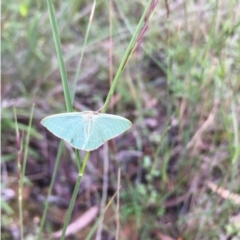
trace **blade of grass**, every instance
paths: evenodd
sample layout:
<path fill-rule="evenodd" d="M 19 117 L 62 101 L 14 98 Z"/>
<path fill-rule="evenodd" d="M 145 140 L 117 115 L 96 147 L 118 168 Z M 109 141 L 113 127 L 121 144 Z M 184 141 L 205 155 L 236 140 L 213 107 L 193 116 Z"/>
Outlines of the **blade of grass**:
<path fill-rule="evenodd" d="M 62 152 L 63 152 L 63 140 L 61 140 L 58 149 L 58 151 L 55 163 L 52 177 L 48 193 L 46 203 L 44 205 L 44 210 L 43 215 L 41 221 L 40 227 L 37 239 L 40 240 L 42 235 L 44 225 L 45 225 L 47 211 L 49 207 L 49 203 L 48 200 L 51 194 L 53 187 L 54 182 L 56 177 L 56 175 L 60 160 Z M 76 150 L 75 152 L 76 158 L 79 159 L 80 159 L 79 152 Z M 77 164 L 79 170 L 80 168 L 80 162 L 77 160 Z"/>
<path fill-rule="evenodd" d="M 76 182 L 74 190 L 70 203 L 66 218 L 65 222 L 64 223 L 63 229 L 62 231 L 61 240 L 64 240 L 65 235 L 68 224 L 69 223 L 72 212 L 75 202 L 79 189 L 81 182 L 82 177 L 84 173 L 86 165 L 90 155 L 90 152 L 87 152 L 83 160 L 83 165 L 82 163 L 81 169 L 78 175 L 77 182 Z"/>
<path fill-rule="evenodd" d="M 72 106 L 73 104 L 73 103 L 75 96 L 77 84 L 78 79 L 81 67 L 83 57 L 85 50 L 85 49 L 87 42 L 90 29 L 92 22 L 93 17 L 96 5 L 96 0 L 94 0 L 90 15 L 88 24 L 85 37 L 84 42 L 82 49 L 80 58 L 77 69 L 74 80 L 72 92 L 71 96 Z"/>
<path fill-rule="evenodd" d="M 114 194 L 106 206 L 104 210 L 101 215 L 100 215 L 98 219 L 93 226 L 87 236 L 85 240 L 89 240 L 93 238 L 92 237 L 97 228 L 97 227 L 99 223 L 102 219 L 104 215 L 114 199 L 117 193 L 120 189 L 118 189 Z"/>
<path fill-rule="evenodd" d="M 23 186 L 24 182 L 23 182 L 26 170 L 26 166 L 28 153 L 29 147 L 30 135 L 32 123 L 33 116 L 35 105 L 34 103 L 32 106 L 32 107 L 30 115 L 29 123 L 28 128 L 26 139 L 26 142 L 24 148 L 25 152 L 24 150 L 23 165 L 21 175 L 21 188 L 23 191 Z"/>
<path fill-rule="evenodd" d="M 18 162 L 17 160 L 18 166 L 18 179 L 19 183 L 18 196 L 18 207 L 19 213 L 20 231 L 20 239 L 22 240 L 23 238 L 23 230 L 24 232 L 23 223 L 23 218 L 22 211 L 23 213 L 22 204 L 22 197 L 21 180 L 21 165 L 22 159 L 23 147 L 23 143 L 20 137 L 20 136 L 17 119 L 16 114 L 16 109 L 14 108 L 15 125 L 16 135 L 16 142 L 18 150 L 18 158 L 17 156 Z"/>
<path fill-rule="evenodd" d="M 56 177 L 56 175 L 60 160 L 63 149 L 63 141 L 62 139 L 59 145 L 59 148 L 56 159 L 54 167 L 54 169 L 51 181 L 50 186 L 48 190 L 48 193 L 46 201 L 44 205 L 44 210 L 43 215 L 41 221 L 40 228 L 37 239 L 40 240 L 42 239 L 42 235 L 43 229 L 45 223 L 47 211 L 49 206 L 49 202 L 48 200 L 51 194 L 53 187 L 54 182 Z"/>
<path fill-rule="evenodd" d="M 33 115 L 35 104 L 33 104 L 31 111 L 30 116 L 27 133 L 26 140 L 24 148 L 24 152 L 22 170 L 21 167 L 21 155 L 18 163 L 19 165 L 20 181 L 19 188 L 19 197 L 18 195 L 19 201 L 19 211 L 21 235 L 21 240 L 25 239 L 23 237 L 24 230 L 23 226 L 22 203 L 22 197 L 24 182 L 24 178 L 26 169 L 26 165 L 28 153 L 30 136 Z M 16 112 L 14 112 L 16 125 L 17 126 Z M 22 144 L 21 142 L 20 152 L 20 156 L 22 151 L 21 148 L 22 148 Z M 18 128 L 15 130 L 18 131 Z"/>
<path fill-rule="evenodd" d="M 117 201 L 116 216 L 116 230 L 115 239 L 118 240 L 119 240 L 120 228 L 120 213 L 119 215 L 120 211 L 120 195 L 118 190 L 117 193 Z M 121 168 L 118 168 L 118 189 L 120 189 L 121 175 Z"/>
<path fill-rule="evenodd" d="M 236 112 L 236 108 L 234 100 L 232 98 L 231 105 L 231 115 L 233 124 L 234 134 L 233 147 L 234 145 L 234 153 L 232 159 L 232 164 L 234 164 L 237 159 L 238 159 L 240 155 L 240 151 L 239 136 L 239 132 L 238 121 Z"/>
<path fill-rule="evenodd" d="M 68 112 L 72 112 L 72 104 L 71 99 L 68 82 L 66 70 L 63 59 L 63 55 L 62 53 L 60 39 L 57 26 L 56 21 L 55 13 L 53 5 L 52 0 L 47 0 L 48 9 L 50 21 L 52 29 L 54 41 L 56 49 L 59 65 L 61 76 L 62 83 L 63 87 L 64 95 L 65 100 L 66 108 Z"/>
<path fill-rule="evenodd" d="M 109 46 L 110 44 L 109 49 L 109 79 L 110 85 L 112 85 L 113 77 L 113 35 L 112 37 L 113 33 L 113 22 L 112 24 L 113 20 L 113 1 L 111 0 L 109 2 L 109 43 L 110 41 Z"/>
<path fill-rule="evenodd" d="M 106 144 L 103 148 L 103 152 L 104 158 L 103 156 L 104 161 L 103 165 L 103 176 L 102 193 L 102 197 L 101 201 L 100 214 L 104 211 L 106 205 L 107 197 L 108 182 L 109 164 L 108 147 Z M 96 240 L 101 240 L 103 224 L 104 218 L 102 218 L 102 219 L 99 223 L 96 236 Z"/>
<path fill-rule="evenodd" d="M 142 28 L 145 26 L 146 21 L 145 17 L 147 16 L 149 9 L 154 0 L 153 1 L 149 1 L 139 22 L 133 35 L 131 40 L 123 57 L 119 67 L 115 76 L 112 84 L 106 99 L 103 107 L 102 108 L 102 113 L 105 113 L 108 105 L 113 94 L 117 85 L 119 79 L 124 70 L 125 66 L 132 54 L 138 41 L 138 37 L 140 36 Z"/>

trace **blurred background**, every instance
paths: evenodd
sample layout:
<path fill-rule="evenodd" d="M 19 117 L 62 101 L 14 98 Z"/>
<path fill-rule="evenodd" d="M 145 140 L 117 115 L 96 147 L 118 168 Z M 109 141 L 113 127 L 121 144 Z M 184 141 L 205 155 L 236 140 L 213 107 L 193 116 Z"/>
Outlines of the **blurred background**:
<path fill-rule="evenodd" d="M 73 211 L 71 221 L 73 229 L 65 239 L 84 239 L 97 220 L 99 215 L 121 185 L 119 196 L 114 198 L 106 212 L 101 227 L 99 222 L 94 239 L 114 239 L 119 227 L 119 239 L 133 240 L 142 239 L 164 240 L 183 239 L 240 239 L 240 103 L 240 3 L 236 0 L 227 1 L 221 0 L 170 0 L 159 0 L 142 39 L 141 45 L 135 50 L 127 64 L 106 112 L 120 115 L 132 121 L 133 125 L 131 129 L 91 153 Z M 56 159 L 60 140 L 40 125 L 41 119 L 51 114 L 66 112 L 62 85 L 46 1 L 9 0 L 2 3 L 1 93 L 2 97 L 1 139 L 2 147 L 1 176 L 1 223 L 2 239 L 19 239 L 18 187 L 19 183 L 18 158 L 28 150 L 23 198 L 24 239 L 36 239 Z M 97 0 L 93 18 L 78 80 L 74 106 L 75 111 L 97 110 L 103 106 L 111 84 L 111 78 L 115 75 L 134 31 L 148 2 L 144 0 L 124 1 L 109 1 Z M 92 1 L 78 0 L 53 1 L 70 88 L 73 84 L 83 46 L 92 5 Z M 64 148 L 51 195 L 48 200 L 50 204 L 43 233 L 45 240 L 62 228 L 78 174 L 74 150 L 64 142 Z M 35 104 L 29 143 L 25 145 L 32 104 Z M 14 116 L 15 107 L 20 135 L 16 139 L 16 128 Z M 19 148 L 19 138 L 23 143 L 22 149 Z M 122 174 L 118 180 L 118 168 Z M 82 150 L 79 155 L 85 156 Z"/>

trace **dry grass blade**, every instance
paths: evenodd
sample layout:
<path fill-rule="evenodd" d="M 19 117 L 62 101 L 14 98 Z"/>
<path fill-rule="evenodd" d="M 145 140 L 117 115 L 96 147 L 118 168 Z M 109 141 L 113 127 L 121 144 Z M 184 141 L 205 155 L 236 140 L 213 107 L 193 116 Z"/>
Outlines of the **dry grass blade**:
<path fill-rule="evenodd" d="M 231 200 L 234 204 L 239 205 L 240 205 L 240 195 L 233 193 L 232 193 L 228 190 L 222 187 L 220 187 L 214 183 L 210 181 L 207 181 L 207 185 L 212 191 L 216 193 L 223 198 L 227 200 Z"/>
<path fill-rule="evenodd" d="M 194 149 L 200 145 L 201 145 L 202 141 L 202 134 L 210 127 L 214 125 L 215 116 L 216 116 L 218 108 L 219 103 L 217 99 L 214 103 L 214 105 L 211 112 L 210 113 L 207 119 L 196 132 L 192 138 L 187 145 L 187 149 L 189 149 L 193 148 Z"/>

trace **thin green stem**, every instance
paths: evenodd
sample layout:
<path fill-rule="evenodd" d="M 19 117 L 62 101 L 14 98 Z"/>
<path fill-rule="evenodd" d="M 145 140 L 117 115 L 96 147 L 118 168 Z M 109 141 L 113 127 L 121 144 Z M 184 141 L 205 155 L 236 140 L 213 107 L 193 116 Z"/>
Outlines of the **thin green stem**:
<path fill-rule="evenodd" d="M 61 140 L 59 146 L 59 150 L 57 154 L 56 161 L 54 167 L 54 169 L 51 181 L 50 186 L 48 190 L 48 193 L 46 201 L 44 205 L 45 205 L 43 215 L 41 221 L 40 228 L 37 239 L 40 240 L 42 239 L 42 233 L 46 218 L 47 211 L 49 206 L 49 200 L 48 202 L 49 197 L 51 194 L 53 186 L 56 176 L 57 171 L 59 164 L 61 158 L 60 158 L 62 153 L 63 147 L 63 140 Z"/>
<path fill-rule="evenodd" d="M 87 28 L 85 37 L 84 42 L 82 49 L 80 58 L 77 69 L 74 80 L 72 92 L 71 97 L 72 105 L 73 103 L 75 96 L 77 84 L 78 79 L 81 67 L 83 57 L 88 38 L 91 25 L 95 9 L 96 4 L 96 0 L 94 0 L 91 12 L 89 19 L 89 22 Z"/>
<path fill-rule="evenodd" d="M 20 229 L 20 239 L 22 240 L 24 239 L 23 236 L 24 229 L 23 224 L 23 216 L 22 212 L 23 214 L 22 198 L 22 194 L 21 181 L 20 181 L 18 194 L 18 198 L 19 212 Z M 21 172 L 21 159 L 22 145 L 22 141 L 21 143 L 21 147 L 19 152 L 20 154 L 18 156 L 18 171 Z"/>
<path fill-rule="evenodd" d="M 106 206 L 104 210 L 100 215 L 100 216 L 93 226 L 85 239 L 85 240 L 89 240 L 93 238 L 92 237 L 97 228 L 97 227 L 104 216 L 105 213 L 113 201 L 117 193 L 120 189 L 117 189 L 117 190 L 110 200 Z"/>
<path fill-rule="evenodd" d="M 16 142 L 18 150 L 18 159 L 17 163 L 18 173 L 18 179 L 19 183 L 18 196 L 19 219 L 20 229 L 20 239 L 23 240 L 23 230 L 24 232 L 23 226 L 22 203 L 22 197 L 21 180 L 20 182 L 21 174 L 21 168 L 22 152 L 23 150 L 22 145 L 23 145 L 21 140 L 20 137 L 18 125 L 16 114 L 16 109 L 14 108 L 15 125 L 16 133 Z"/>
<path fill-rule="evenodd" d="M 234 147 L 234 153 L 232 159 L 232 164 L 234 164 L 239 157 L 240 153 L 239 135 L 238 119 L 239 118 L 237 118 L 235 102 L 234 103 L 234 99 L 232 99 L 231 104 L 231 114 L 233 125 L 233 131 L 234 135 L 233 144 L 232 144 Z"/>
<path fill-rule="evenodd" d="M 125 67 L 125 66 L 129 59 L 133 51 L 139 35 L 144 23 L 146 15 L 147 15 L 149 8 L 152 3 L 152 0 L 150 0 L 140 20 L 134 33 L 126 51 L 123 57 L 117 72 L 115 76 L 112 84 L 106 99 L 103 107 L 102 108 L 102 113 L 105 113 L 108 105 L 113 94 L 117 85 L 119 79 Z"/>
<path fill-rule="evenodd" d="M 79 189 L 84 171 L 90 155 L 90 152 L 87 152 L 83 160 L 82 166 L 79 172 L 76 184 L 74 190 L 69 207 L 67 214 L 66 219 L 64 223 L 63 229 L 62 231 L 61 240 L 64 240 L 67 227 L 71 217 L 72 212 L 75 202 Z"/>
<path fill-rule="evenodd" d="M 28 154 L 28 148 L 30 137 L 31 128 L 33 115 L 35 104 L 33 104 L 31 111 L 31 113 L 29 121 L 28 129 L 26 139 L 25 149 L 23 161 L 23 166 L 21 174 L 21 187 L 23 187 L 23 179 L 25 175 L 26 167 L 27 158 Z"/>
<path fill-rule="evenodd" d="M 121 192 L 117 191 L 117 200 L 116 215 L 116 230 L 115 239 L 118 240 L 119 240 L 120 232 L 120 213 L 119 215 L 120 211 L 120 193 Z M 121 168 L 118 168 L 118 180 L 117 185 L 119 190 L 120 189 L 121 175 Z"/>
<path fill-rule="evenodd" d="M 18 159 L 18 166 L 20 177 L 19 194 L 18 198 L 19 202 L 19 211 L 21 235 L 21 240 L 23 240 L 24 227 L 23 226 L 23 217 L 22 213 L 23 208 L 22 207 L 22 197 L 24 182 L 24 178 L 26 169 L 26 165 L 28 153 L 30 137 L 31 128 L 34 109 L 35 104 L 33 104 L 31 111 L 29 122 L 26 139 L 24 155 L 23 160 L 22 170 L 21 168 L 21 164 L 22 146 L 22 140 L 21 143 Z M 17 124 L 16 114 L 15 116 L 16 126 Z"/>
<path fill-rule="evenodd" d="M 61 76 L 64 94 L 66 106 L 66 108 L 68 112 L 72 112 L 72 104 L 71 99 L 68 82 L 67 77 L 66 69 L 64 64 L 63 55 L 62 53 L 60 39 L 57 26 L 56 21 L 55 13 L 53 5 L 52 0 L 47 0 L 48 9 L 49 13 L 50 21 L 52 29 L 54 41 L 58 58 L 59 65 Z"/>

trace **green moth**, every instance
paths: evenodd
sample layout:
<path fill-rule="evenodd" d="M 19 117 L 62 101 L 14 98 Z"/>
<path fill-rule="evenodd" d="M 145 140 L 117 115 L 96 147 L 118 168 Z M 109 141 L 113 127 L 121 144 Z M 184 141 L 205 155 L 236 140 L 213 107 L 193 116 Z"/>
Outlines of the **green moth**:
<path fill-rule="evenodd" d="M 98 112 L 88 111 L 82 112 L 77 112 L 57 114 L 49 116 L 45 118 L 40 123 L 47 128 L 51 132 L 58 137 L 70 143 L 74 148 L 89 151 L 99 148 L 102 144 L 111 139 L 119 135 L 130 128 L 132 124 L 129 120 L 120 116 L 108 114 L 103 114 Z"/>

